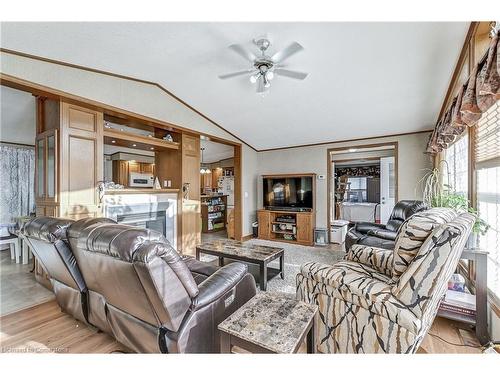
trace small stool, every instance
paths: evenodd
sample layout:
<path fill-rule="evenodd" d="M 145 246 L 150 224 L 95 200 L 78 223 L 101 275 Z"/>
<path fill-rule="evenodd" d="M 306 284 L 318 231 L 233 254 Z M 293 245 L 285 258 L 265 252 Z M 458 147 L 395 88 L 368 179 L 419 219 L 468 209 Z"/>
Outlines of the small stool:
<path fill-rule="evenodd" d="M 11 257 L 11 261 L 15 259 L 16 263 L 19 263 L 21 255 L 19 242 L 19 238 L 12 234 L 8 236 L 0 237 L 0 245 L 2 245 L 9 244 L 10 248 Z"/>

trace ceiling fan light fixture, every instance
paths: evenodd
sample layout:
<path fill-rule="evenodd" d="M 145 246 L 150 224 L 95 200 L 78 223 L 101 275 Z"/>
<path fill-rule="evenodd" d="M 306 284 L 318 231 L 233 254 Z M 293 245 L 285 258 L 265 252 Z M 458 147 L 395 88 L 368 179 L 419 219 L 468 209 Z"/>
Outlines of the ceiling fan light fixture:
<path fill-rule="evenodd" d="M 277 75 L 300 80 L 307 78 L 307 73 L 300 72 L 283 68 L 282 62 L 303 49 L 303 47 L 297 42 L 293 42 L 283 49 L 271 55 L 267 54 L 267 50 L 271 44 L 267 37 L 260 37 L 253 40 L 254 43 L 259 49 L 262 55 L 258 56 L 239 44 L 234 44 L 228 47 L 253 65 L 250 69 L 227 74 L 219 75 L 220 80 L 248 74 L 250 75 L 249 79 L 252 84 L 258 83 L 256 93 L 263 94 L 271 86 L 271 82 Z"/>

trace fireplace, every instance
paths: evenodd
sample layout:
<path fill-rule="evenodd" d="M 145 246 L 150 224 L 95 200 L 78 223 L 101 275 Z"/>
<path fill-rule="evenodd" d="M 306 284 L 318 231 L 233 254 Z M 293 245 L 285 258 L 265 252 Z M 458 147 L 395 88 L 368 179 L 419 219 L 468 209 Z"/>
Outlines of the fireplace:
<path fill-rule="evenodd" d="M 137 194 L 112 192 L 114 194 L 104 194 L 104 216 L 112 219 L 121 224 L 125 224 L 153 230 L 162 233 L 174 248 L 177 249 L 177 194 L 168 193 L 150 194 Z"/>

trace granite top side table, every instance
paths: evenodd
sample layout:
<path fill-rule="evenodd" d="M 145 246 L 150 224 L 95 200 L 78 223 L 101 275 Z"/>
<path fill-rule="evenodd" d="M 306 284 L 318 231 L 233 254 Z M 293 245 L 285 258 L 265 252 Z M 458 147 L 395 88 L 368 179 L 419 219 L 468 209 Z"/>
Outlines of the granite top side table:
<path fill-rule="evenodd" d="M 221 353 L 231 353 L 232 346 L 236 346 L 254 353 L 278 353 L 283 354 L 296 353 L 307 336 L 307 353 L 316 353 L 316 322 L 318 310 L 317 306 L 298 301 L 281 293 L 270 292 L 268 293 L 259 293 L 218 326 L 221 339 Z"/>

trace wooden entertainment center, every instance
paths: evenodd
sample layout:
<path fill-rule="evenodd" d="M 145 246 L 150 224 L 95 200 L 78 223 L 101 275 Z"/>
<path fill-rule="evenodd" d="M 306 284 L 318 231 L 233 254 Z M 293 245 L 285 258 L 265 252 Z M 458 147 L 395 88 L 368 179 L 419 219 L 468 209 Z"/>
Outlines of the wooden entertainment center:
<path fill-rule="evenodd" d="M 260 209 L 257 212 L 259 226 L 258 227 L 258 238 L 266 240 L 280 241 L 311 246 L 315 243 L 313 233 L 315 226 L 315 186 L 316 174 L 309 173 L 307 174 L 297 174 L 265 175 L 262 179 L 271 178 L 279 179 L 283 178 L 312 177 L 312 187 L 313 197 L 311 209 L 298 208 L 290 209 L 279 208 L 274 209 L 271 207 Z"/>

